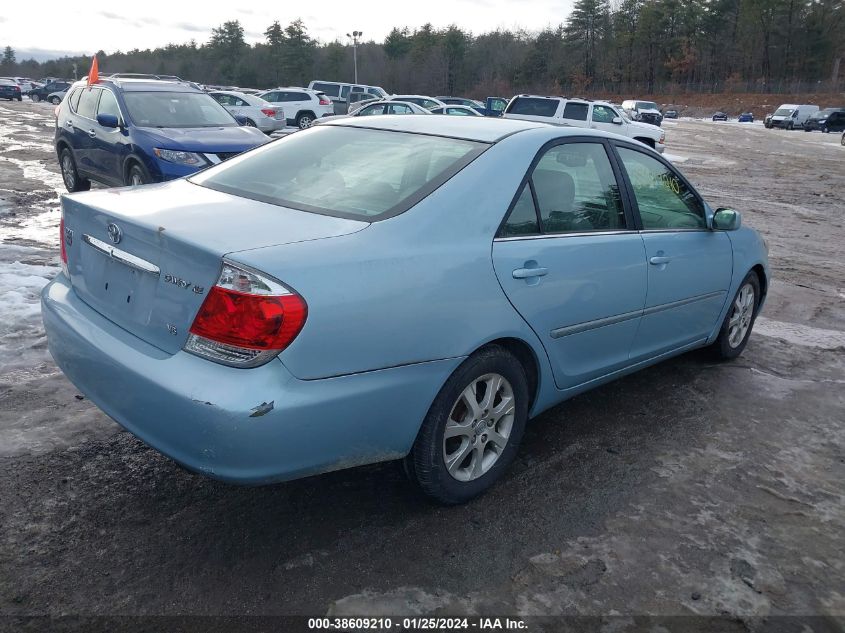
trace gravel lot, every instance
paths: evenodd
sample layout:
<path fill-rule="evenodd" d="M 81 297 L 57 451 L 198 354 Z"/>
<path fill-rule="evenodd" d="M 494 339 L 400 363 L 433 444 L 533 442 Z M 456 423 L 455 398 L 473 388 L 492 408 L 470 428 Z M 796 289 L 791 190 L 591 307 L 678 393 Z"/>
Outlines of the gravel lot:
<path fill-rule="evenodd" d="M 770 241 L 774 278 L 766 308 L 743 356 L 731 364 L 714 364 L 704 352 L 688 354 L 578 397 L 534 419 L 510 475 L 489 494 L 462 508 L 436 508 L 415 496 L 394 463 L 370 466 L 265 488 L 230 487 L 184 471 L 125 432 L 82 397 L 59 373 L 46 350 L 37 303 L 38 290 L 58 269 L 58 165 L 52 150 L 53 107 L 25 102 L 0 104 L 0 615 L 431 613 L 732 615 L 753 624 L 757 615 L 845 615 L 845 252 L 845 152 L 838 135 L 768 130 L 759 125 L 667 120 L 668 153 L 714 205 L 733 206 Z"/>

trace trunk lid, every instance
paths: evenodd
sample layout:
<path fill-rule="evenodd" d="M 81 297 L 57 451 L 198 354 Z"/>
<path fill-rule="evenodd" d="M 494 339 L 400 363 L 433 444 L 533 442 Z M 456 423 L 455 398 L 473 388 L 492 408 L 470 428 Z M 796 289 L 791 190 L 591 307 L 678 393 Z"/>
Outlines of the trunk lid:
<path fill-rule="evenodd" d="M 169 353 L 174 353 L 182 348 L 195 315 L 211 287 L 217 281 L 224 255 L 243 250 L 346 235 L 366 228 L 369 223 L 304 212 L 243 198 L 201 187 L 183 180 L 135 188 L 118 188 L 62 197 L 66 233 L 72 232 L 70 243 L 66 240 L 70 281 L 77 295 L 97 312 L 143 340 Z M 279 271 L 262 271 L 272 276 L 279 276 Z"/>

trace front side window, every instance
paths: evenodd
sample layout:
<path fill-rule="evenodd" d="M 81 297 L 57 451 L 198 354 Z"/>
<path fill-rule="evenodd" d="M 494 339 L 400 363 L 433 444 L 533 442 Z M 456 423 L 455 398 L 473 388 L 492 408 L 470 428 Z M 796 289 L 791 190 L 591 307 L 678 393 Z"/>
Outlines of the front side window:
<path fill-rule="evenodd" d="M 317 126 L 305 132 L 297 133 L 206 170 L 189 180 L 193 183 L 230 194 L 305 211 L 369 221 L 391 216 L 406 210 L 435 190 L 486 149 L 488 144 L 450 138 L 341 126 Z"/>
<path fill-rule="evenodd" d="M 612 123 L 614 118 L 618 116 L 613 109 L 606 106 L 601 106 L 597 105 L 593 107 L 592 120 L 598 123 Z"/>
<path fill-rule="evenodd" d="M 281 101 L 279 92 L 271 92 L 262 96 L 261 98 L 268 102 L 273 103 Z"/>
<path fill-rule="evenodd" d="M 95 116 L 97 105 L 101 90 L 100 89 L 82 88 L 80 97 L 76 109 L 76 113 L 80 116 L 95 120 Z"/>
<path fill-rule="evenodd" d="M 340 95 L 341 99 L 347 99 L 350 91 L 350 87 L 348 86 L 343 86 Z"/>
<path fill-rule="evenodd" d="M 447 108 L 446 112 L 451 115 L 468 116 L 469 112 L 461 108 Z"/>
<path fill-rule="evenodd" d="M 511 235 L 524 234 L 530 226 L 527 207 L 529 203 L 539 219 L 539 233 L 565 233 L 597 231 L 622 230 L 627 227 L 619 188 L 604 146 L 600 143 L 578 142 L 554 146 L 545 152 L 534 169 L 529 180 L 529 186 L 534 192 L 533 200 L 523 192 L 503 228 L 502 235 L 507 230 Z"/>
<path fill-rule="evenodd" d="M 586 121 L 589 107 L 588 104 L 584 103 L 569 102 L 564 106 L 563 118 L 573 120 Z"/>
<path fill-rule="evenodd" d="M 706 229 L 706 221 L 703 206 L 695 194 L 672 169 L 653 157 L 639 151 L 620 147 L 618 153 L 631 183 L 644 229 L 649 230 L 694 229 Z"/>
<path fill-rule="evenodd" d="M 109 114 L 121 118 L 120 111 L 117 101 L 113 93 L 108 90 L 103 90 L 98 106 L 97 114 Z"/>
<path fill-rule="evenodd" d="M 386 114 L 413 114 L 414 112 L 410 107 L 404 104 L 390 104 L 387 106 L 387 110 Z"/>
<path fill-rule="evenodd" d="M 383 113 L 384 108 L 384 104 L 373 104 L 375 105 L 366 106 L 359 111 L 358 116 L 364 116 L 379 115 Z"/>
<path fill-rule="evenodd" d="M 189 128 L 237 126 L 237 122 L 233 118 L 221 105 L 207 94 L 201 93 L 180 92 L 176 93 L 157 91 L 153 92 L 124 92 L 124 98 L 129 116 L 136 125 L 145 127 L 180 128 Z"/>

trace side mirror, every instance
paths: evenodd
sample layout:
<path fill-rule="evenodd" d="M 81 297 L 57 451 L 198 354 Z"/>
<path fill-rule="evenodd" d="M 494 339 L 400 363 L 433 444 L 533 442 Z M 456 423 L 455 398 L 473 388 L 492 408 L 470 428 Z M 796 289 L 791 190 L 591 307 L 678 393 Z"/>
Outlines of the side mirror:
<path fill-rule="evenodd" d="M 622 125 L 623 121 L 622 118 L 617 116 L 618 117 L 614 117 L 611 122 L 616 125 Z"/>
<path fill-rule="evenodd" d="M 714 230 L 733 231 L 738 230 L 741 225 L 741 216 L 740 212 L 730 208 L 718 208 L 713 215 L 712 226 Z"/>
<path fill-rule="evenodd" d="M 102 113 L 97 115 L 97 123 L 103 127 L 110 128 L 119 128 L 119 120 L 117 116 L 113 114 Z"/>

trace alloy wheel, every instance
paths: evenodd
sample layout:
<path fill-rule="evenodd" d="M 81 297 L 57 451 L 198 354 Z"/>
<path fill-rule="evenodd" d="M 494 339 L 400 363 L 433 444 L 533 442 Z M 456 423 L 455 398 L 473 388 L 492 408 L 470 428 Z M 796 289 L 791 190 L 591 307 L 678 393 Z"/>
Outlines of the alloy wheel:
<path fill-rule="evenodd" d="M 449 473 L 456 480 L 465 482 L 474 480 L 489 472 L 507 446 L 515 420 L 515 400 L 513 388 L 506 378 L 499 374 L 489 373 L 476 378 L 464 388 L 451 409 L 443 435 L 443 458 Z"/>
<path fill-rule="evenodd" d="M 62 156 L 61 165 L 61 170 L 64 183 L 66 187 L 69 191 L 73 191 L 74 189 L 76 179 L 75 176 L 75 171 L 72 158 L 67 150 Z"/>
<path fill-rule="evenodd" d="M 733 348 L 738 347 L 744 339 L 749 329 L 754 314 L 755 302 L 755 292 L 753 287 L 750 283 L 746 283 L 740 290 L 733 304 L 731 316 L 728 323 L 728 343 Z"/>

